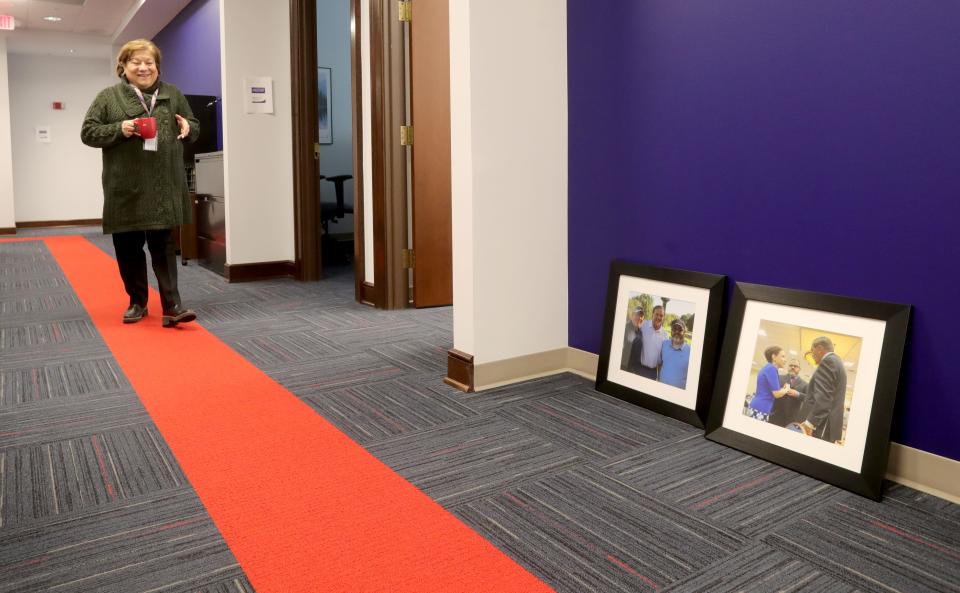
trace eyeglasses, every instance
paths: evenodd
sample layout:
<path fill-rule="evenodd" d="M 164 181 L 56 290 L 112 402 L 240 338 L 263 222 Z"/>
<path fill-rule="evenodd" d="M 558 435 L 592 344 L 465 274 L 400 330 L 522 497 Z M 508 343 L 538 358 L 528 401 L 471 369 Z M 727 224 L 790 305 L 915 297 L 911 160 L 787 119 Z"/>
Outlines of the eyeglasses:
<path fill-rule="evenodd" d="M 127 63 L 136 67 L 144 66 L 151 67 L 155 66 L 155 62 L 151 60 L 146 61 L 136 60 L 128 60 Z"/>

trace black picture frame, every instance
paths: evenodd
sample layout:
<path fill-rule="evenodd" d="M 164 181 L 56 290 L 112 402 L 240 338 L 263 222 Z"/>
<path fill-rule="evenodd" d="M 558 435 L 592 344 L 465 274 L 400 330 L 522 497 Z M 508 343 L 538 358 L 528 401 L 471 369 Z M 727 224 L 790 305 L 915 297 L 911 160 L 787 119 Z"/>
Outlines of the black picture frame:
<path fill-rule="evenodd" d="M 709 439 L 875 500 L 880 500 L 889 451 L 889 439 L 911 310 L 909 305 L 738 282 L 734 288 L 705 436 Z M 821 334 L 837 336 L 848 344 L 846 355 L 835 346 L 837 356 L 832 364 L 822 364 L 826 356 L 818 360 L 797 359 L 798 366 L 824 368 L 819 390 L 806 386 L 796 392 L 802 405 L 796 419 L 819 417 L 812 407 L 817 405 L 801 391 L 824 392 L 823 385 L 840 383 L 824 381 L 832 367 L 839 376 L 842 369 L 844 399 L 841 438 L 833 441 L 827 438 L 826 418 L 817 427 L 823 434 L 820 439 L 802 432 L 802 421 L 781 426 L 750 417 L 749 384 L 753 372 L 743 377 L 748 364 L 755 369 L 757 356 L 764 339 L 770 342 L 772 333 L 782 336 L 805 332 L 807 337 Z M 757 384 L 754 396 L 761 390 Z"/>
<path fill-rule="evenodd" d="M 713 392 L 721 327 L 721 316 L 727 276 L 629 262 L 615 259 L 610 266 L 604 319 L 603 336 L 595 387 L 599 391 L 700 428 L 704 428 Z M 693 336 L 683 387 L 674 387 L 660 380 L 643 377 L 636 372 L 628 370 L 626 341 L 629 303 L 650 296 L 649 308 L 658 298 L 661 305 L 666 298 L 666 322 L 670 317 L 670 301 L 677 305 L 691 306 L 695 314 L 686 316 L 694 332 L 688 333 Z M 664 323 L 669 336 L 670 328 Z"/>

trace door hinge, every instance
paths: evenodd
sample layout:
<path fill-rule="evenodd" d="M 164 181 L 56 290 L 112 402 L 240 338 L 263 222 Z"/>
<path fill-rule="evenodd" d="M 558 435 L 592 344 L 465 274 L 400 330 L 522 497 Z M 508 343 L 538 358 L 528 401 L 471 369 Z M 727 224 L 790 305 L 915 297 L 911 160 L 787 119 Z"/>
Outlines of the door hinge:
<path fill-rule="evenodd" d="M 415 254 L 414 250 L 410 249 L 403 249 L 402 251 L 403 269 L 415 269 Z"/>
<path fill-rule="evenodd" d="M 412 18 L 412 2 L 409 0 L 399 0 L 398 4 L 399 22 L 410 22 Z"/>
<path fill-rule="evenodd" d="M 400 126 L 400 144 L 403 146 L 412 146 L 414 142 L 413 126 Z"/>

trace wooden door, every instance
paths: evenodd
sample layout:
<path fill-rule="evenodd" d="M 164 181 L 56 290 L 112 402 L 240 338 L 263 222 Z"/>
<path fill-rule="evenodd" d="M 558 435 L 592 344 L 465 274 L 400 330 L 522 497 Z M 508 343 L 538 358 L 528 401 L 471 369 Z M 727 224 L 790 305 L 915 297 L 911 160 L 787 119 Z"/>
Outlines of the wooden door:
<path fill-rule="evenodd" d="M 452 304 L 452 245 L 450 127 L 449 36 L 449 0 L 413 0 L 410 28 L 411 123 L 413 127 L 412 166 L 412 216 L 413 244 L 415 259 L 413 273 L 413 299 L 415 308 Z"/>

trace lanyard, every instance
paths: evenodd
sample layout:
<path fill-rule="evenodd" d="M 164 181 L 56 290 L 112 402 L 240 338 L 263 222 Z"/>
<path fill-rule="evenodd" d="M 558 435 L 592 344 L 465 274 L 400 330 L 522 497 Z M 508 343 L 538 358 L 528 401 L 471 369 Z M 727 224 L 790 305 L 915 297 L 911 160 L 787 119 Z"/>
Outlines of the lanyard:
<path fill-rule="evenodd" d="M 146 102 L 142 93 L 140 89 L 134 85 L 131 84 L 131 86 L 135 92 L 141 104 L 145 110 L 148 117 L 150 116 L 156 104 L 157 96 L 159 92 L 159 88 L 154 92 L 151 101 L 150 107 L 148 109 Z"/>

